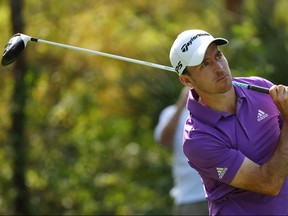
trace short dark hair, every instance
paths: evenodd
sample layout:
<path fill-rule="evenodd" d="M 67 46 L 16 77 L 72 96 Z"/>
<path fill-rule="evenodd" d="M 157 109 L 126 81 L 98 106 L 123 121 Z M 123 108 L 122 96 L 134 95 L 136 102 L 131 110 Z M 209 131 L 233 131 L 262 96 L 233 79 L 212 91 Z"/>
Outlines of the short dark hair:
<path fill-rule="evenodd" d="M 190 74 L 186 66 L 181 75 L 189 75 Z"/>

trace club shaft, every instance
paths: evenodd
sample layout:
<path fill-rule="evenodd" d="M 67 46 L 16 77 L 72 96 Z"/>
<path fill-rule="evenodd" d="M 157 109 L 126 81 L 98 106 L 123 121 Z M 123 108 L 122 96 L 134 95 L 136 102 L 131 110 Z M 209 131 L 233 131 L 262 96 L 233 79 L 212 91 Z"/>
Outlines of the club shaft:
<path fill-rule="evenodd" d="M 73 50 L 80 51 L 101 56 L 112 58 L 128 62 L 130 62 L 147 66 L 164 70 L 168 71 L 175 72 L 174 68 L 163 65 L 158 64 L 131 58 L 116 55 L 102 52 L 89 49 L 83 48 L 78 47 L 60 43 L 50 41 L 32 37 L 31 36 L 30 41 L 43 43 L 56 46 L 65 48 Z M 234 85 L 236 85 L 242 88 L 245 88 L 250 90 L 264 93 L 269 94 L 269 89 L 264 87 L 241 83 L 240 82 L 232 81 Z"/>
<path fill-rule="evenodd" d="M 89 49 L 83 48 L 78 47 L 64 44 L 50 41 L 45 40 L 36 38 L 31 38 L 31 41 L 36 42 L 38 42 L 66 48 L 74 50 L 81 51 L 88 53 L 94 54 L 102 56 L 116 59 L 128 62 L 130 62 L 143 65 L 160 69 L 168 71 L 175 72 L 174 68 L 163 65 L 158 64 L 144 61 L 130 58 L 102 52 Z"/>
<path fill-rule="evenodd" d="M 232 81 L 234 85 L 236 85 L 242 88 L 244 88 L 255 91 L 263 93 L 269 94 L 269 89 L 264 87 L 254 85 L 241 83 L 240 82 Z"/>

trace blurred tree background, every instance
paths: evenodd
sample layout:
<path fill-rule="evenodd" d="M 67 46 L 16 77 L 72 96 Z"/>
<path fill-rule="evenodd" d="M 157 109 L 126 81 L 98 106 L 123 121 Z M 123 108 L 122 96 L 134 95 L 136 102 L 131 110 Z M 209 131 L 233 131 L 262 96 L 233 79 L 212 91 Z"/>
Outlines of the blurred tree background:
<path fill-rule="evenodd" d="M 182 87 L 176 74 L 162 70 L 42 44 L 30 43 L 19 60 L 8 67 L 1 66 L 0 93 L 0 214 L 92 215 L 158 215 L 169 214 L 172 203 L 169 193 L 172 183 L 170 167 L 171 153 L 153 142 L 153 130 L 157 122 L 160 111 L 166 106 L 173 103 Z M 204 29 L 216 36 L 228 38 L 230 44 L 222 48 L 227 58 L 234 76 L 245 76 L 256 75 L 265 77 L 276 83 L 288 84 L 287 67 L 287 49 L 288 21 L 286 11 L 288 7 L 288 1 L 284 0 L 217 0 L 169 0 L 99 0 L 95 1 L 85 0 L 80 1 L 56 0 L 0 0 L 0 47 L 4 47 L 13 34 L 19 32 L 44 39 L 170 66 L 169 57 L 170 47 L 177 35 L 184 30 L 194 28 Z"/>

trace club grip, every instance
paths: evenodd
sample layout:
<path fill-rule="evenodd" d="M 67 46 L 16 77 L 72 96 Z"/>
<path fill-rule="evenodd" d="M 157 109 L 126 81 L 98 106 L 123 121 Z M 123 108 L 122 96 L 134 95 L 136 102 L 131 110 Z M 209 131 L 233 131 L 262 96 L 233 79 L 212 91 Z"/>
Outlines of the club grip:
<path fill-rule="evenodd" d="M 264 93 L 269 94 L 269 89 L 264 87 L 252 85 L 248 85 L 248 89 L 255 91 Z"/>

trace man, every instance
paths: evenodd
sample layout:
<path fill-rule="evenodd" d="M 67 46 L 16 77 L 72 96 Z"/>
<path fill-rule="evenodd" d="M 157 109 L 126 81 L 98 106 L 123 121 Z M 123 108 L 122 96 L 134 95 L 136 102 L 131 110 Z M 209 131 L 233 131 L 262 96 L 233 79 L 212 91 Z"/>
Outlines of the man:
<path fill-rule="evenodd" d="M 205 198 L 202 181 L 198 173 L 190 167 L 184 154 L 182 148 L 183 132 L 184 124 L 189 114 L 185 106 L 186 104 L 189 88 L 185 86 L 182 90 L 176 103 L 167 107 L 161 112 L 157 126 L 155 128 L 154 135 L 155 141 L 161 144 L 162 146 L 172 148 L 173 152 L 172 169 L 174 185 L 170 193 L 174 200 L 174 205 L 172 211 L 173 215 L 208 215 L 208 206 L 207 201 Z"/>
<path fill-rule="evenodd" d="M 199 30 L 190 30 L 180 33 L 171 48 L 170 55 L 171 62 L 179 76 L 180 81 L 186 86 L 191 88 L 188 98 L 187 105 L 190 115 L 185 124 L 183 149 L 190 165 L 198 171 L 202 178 L 208 198 L 210 216 L 211 215 L 288 215 L 288 178 L 288 87 L 281 85 L 274 85 L 265 79 L 257 77 L 237 78 L 232 78 L 227 59 L 218 47 L 228 43 L 227 39 L 215 38 L 205 31 Z M 234 86 L 232 80 L 261 86 L 269 88 L 269 95 Z"/>

